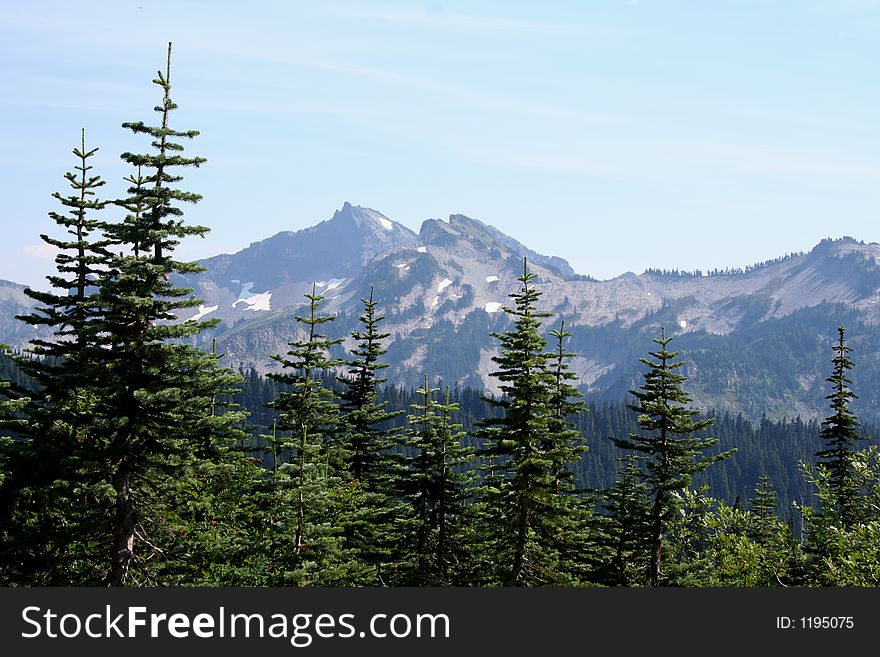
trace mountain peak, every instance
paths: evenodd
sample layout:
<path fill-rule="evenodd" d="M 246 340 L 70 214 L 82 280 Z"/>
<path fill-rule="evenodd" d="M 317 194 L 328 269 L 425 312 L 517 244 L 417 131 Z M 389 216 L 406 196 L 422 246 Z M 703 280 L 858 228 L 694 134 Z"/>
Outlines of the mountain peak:
<path fill-rule="evenodd" d="M 428 220 L 423 223 L 420 235 L 424 243 L 447 243 L 456 239 L 466 238 L 479 243 L 486 249 L 496 248 L 520 258 L 527 257 L 532 262 L 546 267 L 554 271 L 564 279 L 571 280 L 577 276 L 568 262 L 557 256 L 546 256 L 531 250 L 518 241 L 491 225 L 462 214 L 451 214 L 448 223 L 437 220 Z"/>
<path fill-rule="evenodd" d="M 416 236 L 410 231 L 399 223 L 392 220 L 380 212 L 371 208 L 354 205 L 347 201 L 345 201 L 341 209 L 335 211 L 333 217 L 328 221 L 340 223 L 349 222 L 362 229 L 366 228 L 371 229 L 379 228 L 385 231 L 401 231 L 406 233 L 410 233 L 411 238 Z"/>

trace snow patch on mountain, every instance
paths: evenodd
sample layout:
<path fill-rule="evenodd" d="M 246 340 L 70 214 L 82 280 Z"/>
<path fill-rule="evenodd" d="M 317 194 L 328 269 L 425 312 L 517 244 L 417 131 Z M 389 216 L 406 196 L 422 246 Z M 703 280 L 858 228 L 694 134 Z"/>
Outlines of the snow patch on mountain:
<path fill-rule="evenodd" d="M 245 300 L 250 305 L 244 310 L 261 311 L 271 311 L 271 300 L 272 292 L 266 292 L 252 296 Z"/>
<path fill-rule="evenodd" d="M 198 312 L 192 317 L 188 319 L 195 321 L 199 320 L 208 314 L 217 311 L 220 305 L 208 306 L 207 307 L 202 303 L 198 308 Z"/>
<path fill-rule="evenodd" d="M 389 230 L 393 230 L 393 225 L 391 221 L 383 217 L 376 217 L 377 220 L 384 229 Z"/>
<path fill-rule="evenodd" d="M 337 288 L 345 282 L 346 278 L 338 279 L 334 278 L 327 281 L 320 281 L 315 283 L 317 287 L 327 287 L 324 291 L 325 293 Z"/>
<path fill-rule="evenodd" d="M 427 248 L 425 246 L 421 246 L 417 248 L 417 251 L 420 253 L 425 253 L 427 252 Z"/>
<path fill-rule="evenodd" d="M 271 292 L 267 292 L 255 294 L 250 294 L 251 290 L 254 286 L 254 282 L 248 282 L 243 284 L 238 299 L 230 305 L 233 309 L 241 303 L 246 305 L 245 310 L 251 310 L 256 311 L 260 310 L 269 311 L 271 308 L 270 302 L 272 294 Z"/>
<path fill-rule="evenodd" d="M 438 285 L 437 292 L 440 293 L 447 287 L 452 284 L 452 280 L 448 279 L 449 278 L 444 278 Z"/>
<path fill-rule="evenodd" d="M 271 310 L 271 292 L 265 292 L 244 298 L 240 298 L 231 305 L 234 309 L 238 304 L 242 303 L 246 305 L 245 310 L 259 311 L 260 310 L 267 311 Z"/>
<path fill-rule="evenodd" d="M 493 313 L 498 312 L 501 308 L 503 304 L 499 302 L 487 302 L 484 307 L 485 312 L 489 313 Z"/>
<path fill-rule="evenodd" d="M 488 284 L 489 283 L 495 282 L 499 280 L 499 277 L 496 275 L 492 275 L 490 276 L 486 276 L 485 280 Z"/>
<path fill-rule="evenodd" d="M 246 297 L 240 298 L 233 303 L 231 307 L 235 308 L 238 304 L 242 303 L 247 306 L 243 310 L 262 311 L 267 311 L 271 310 L 271 292 L 265 292 Z"/>

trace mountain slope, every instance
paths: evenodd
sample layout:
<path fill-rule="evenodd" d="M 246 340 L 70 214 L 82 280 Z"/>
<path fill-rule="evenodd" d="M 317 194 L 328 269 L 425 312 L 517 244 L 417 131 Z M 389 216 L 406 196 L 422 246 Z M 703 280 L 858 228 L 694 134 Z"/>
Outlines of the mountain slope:
<path fill-rule="evenodd" d="M 740 411 L 757 420 L 761 415 L 817 417 L 824 413 L 824 378 L 830 365 L 830 343 L 838 323 L 846 324 L 858 366 L 859 409 L 876 422 L 880 417 L 880 346 L 874 328 L 880 321 L 880 245 L 860 243 L 850 238 L 823 241 L 812 250 L 738 271 L 708 275 L 651 271 L 600 281 L 577 275 L 564 259 L 538 254 L 491 226 L 462 215 L 424 221 L 418 235 L 376 211 L 346 203 L 330 219 L 301 231 L 280 233 L 233 254 L 220 255 L 201 262 L 208 271 L 184 280 L 205 303 L 183 318 L 218 318 L 221 326 L 203 339 L 216 338 L 229 363 L 267 372 L 278 366 L 270 356 L 287 351 L 287 343 L 301 335 L 295 316 L 314 284 L 326 298 L 322 310 L 338 317 L 325 327 L 332 337 L 346 337 L 357 324 L 362 302 L 372 287 L 389 336 L 386 372 L 392 382 L 411 385 L 426 372 L 447 382 L 495 390 L 491 375 L 496 344 L 490 334 L 509 325 L 503 307 L 514 290 L 526 256 L 542 293 L 541 307 L 554 315 L 545 327 L 548 331 L 563 317 L 572 334 L 573 367 L 591 398 L 619 400 L 640 383 L 640 359 L 652 346 L 661 326 L 678 336 L 673 343 L 687 361 L 690 389 L 701 407 Z M 10 318 L 30 306 L 20 286 L 0 284 L 0 339 L 20 346 L 27 338 L 26 328 Z"/>

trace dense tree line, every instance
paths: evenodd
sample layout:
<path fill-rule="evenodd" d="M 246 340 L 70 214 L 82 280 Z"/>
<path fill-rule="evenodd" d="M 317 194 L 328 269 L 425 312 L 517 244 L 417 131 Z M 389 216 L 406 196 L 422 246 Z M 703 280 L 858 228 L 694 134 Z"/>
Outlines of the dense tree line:
<path fill-rule="evenodd" d="M 784 255 L 781 257 L 760 262 L 749 265 L 744 268 L 736 267 L 727 267 L 723 269 L 715 268 L 704 273 L 701 269 L 696 269 L 691 271 L 674 269 L 670 270 L 661 268 L 647 268 L 643 274 L 659 277 L 684 279 L 689 278 L 698 278 L 704 276 L 730 276 L 741 275 L 762 269 L 781 262 L 784 262 L 792 258 L 804 256 L 804 252 L 800 251 Z M 823 240 L 824 243 L 829 240 Z"/>
<path fill-rule="evenodd" d="M 410 391 L 384 386 L 386 340 L 381 309 L 371 290 L 350 336 L 353 345 L 341 359 L 325 328 L 336 319 L 321 312 L 322 296 L 313 288 L 296 322 L 301 328 L 268 380 L 223 366 L 221 354 L 196 348 L 191 340 L 215 322 L 180 321 L 177 314 L 202 302 L 173 281 L 200 268 L 173 257 L 180 240 L 208 231 L 186 223 L 182 207 L 200 197 L 179 187 L 182 170 L 204 164 L 204 158 L 184 156 L 184 145 L 199 132 L 172 128 L 171 46 L 165 68 L 154 81 L 162 93 L 155 127 L 137 120 L 122 127 L 150 140 L 150 151 L 121 154 L 131 170 L 124 199 L 99 199 L 104 180 L 93 174 L 84 133 L 74 151 L 75 171 L 64 175 L 73 193 L 55 195 L 63 210 L 49 215 L 66 237 L 41 236 L 57 252 L 51 292 L 28 291 L 38 306 L 21 320 L 46 328 L 53 338 L 34 341 L 28 354 L 14 354 L 1 390 L 0 415 L 9 436 L 0 441 L 0 582 L 7 585 L 440 586 L 674 586 L 876 585 L 880 576 L 880 463 L 852 409 L 851 351 L 841 326 L 833 352 L 826 421 L 805 431 L 802 422 L 774 426 L 775 435 L 816 433 L 820 443 L 799 464 L 760 461 L 766 426 L 748 430 L 741 418 L 701 416 L 687 392 L 684 362 L 661 327 L 642 363 L 644 377 L 627 404 L 589 410 L 570 368 L 569 331 L 545 312 L 527 261 L 507 307 L 508 329 L 491 335 L 499 345 L 492 372 L 501 394 L 489 398 L 476 391 L 451 389 L 427 375 Z M 776 476 L 796 467 L 815 498 L 781 515 Z M 711 479 L 712 472 L 736 461 L 735 448 L 755 450 L 749 472 Z M 755 481 L 752 491 L 740 492 L 743 476 Z M 710 497 L 706 477 L 724 492 Z M 590 456 L 605 449 L 604 462 Z"/>

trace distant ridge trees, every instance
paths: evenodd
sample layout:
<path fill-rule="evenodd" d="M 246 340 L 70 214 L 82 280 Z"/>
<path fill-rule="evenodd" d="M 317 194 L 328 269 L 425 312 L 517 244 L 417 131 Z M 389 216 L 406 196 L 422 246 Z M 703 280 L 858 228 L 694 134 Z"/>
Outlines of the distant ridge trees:
<path fill-rule="evenodd" d="M 765 268 L 777 263 L 784 262 L 792 258 L 806 255 L 803 251 L 787 253 L 787 254 L 778 258 L 768 260 L 748 265 L 745 267 L 727 267 L 722 269 L 716 268 L 704 272 L 700 269 L 690 270 L 669 269 L 661 268 L 647 268 L 643 274 L 660 277 L 679 278 L 698 278 L 704 276 L 723 276 L 742 275 Z"/>

